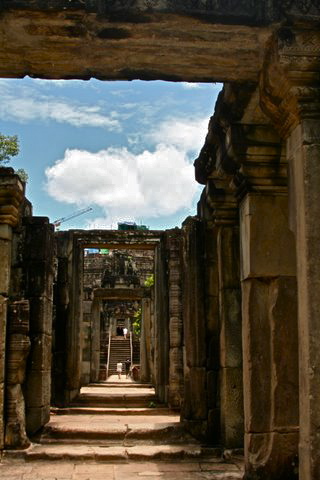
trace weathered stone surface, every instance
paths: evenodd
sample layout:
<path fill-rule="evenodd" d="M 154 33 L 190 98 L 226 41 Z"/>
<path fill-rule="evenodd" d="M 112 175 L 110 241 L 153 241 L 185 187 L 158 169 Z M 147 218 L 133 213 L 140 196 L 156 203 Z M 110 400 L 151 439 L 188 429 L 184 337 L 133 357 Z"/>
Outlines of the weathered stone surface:
<path fill-rule="evenodd" d="M 49 422 L 50 418 L 50 405 L 39 407 L 28 407 L 26 410 L 26 430 L 28 435 L 32 435 L 38 431 L 44 425 Z"/>
<path fill-rule="evenodd" d="M 263 27 L 248 27 L 240 25 L 231 25 L 215 24 L 213 29 L 210 17 L 208 21 L 182 13 L 179 17 L 169 12 L 159 13 L 135 14 L 136 20 L 131 20 L 129 11 L 119 15 L 97 15 L 84 12 L 80 9 L 73 9 L 71 16 L 67 10 L 63 9 L 59 12 L 29 11 L 27 17 L 24 10 L 8 11 L 2 12 L 1 30 L 2 48 L 0 60 L 2 76 L 22 76 L 27 74 L 49 78 L 80 78 L 87 79 L 93 76 L 100 79 L 139 79 L 150 80 L 155 79 L 183 81 L 243 80 L 256 81 L 262 60 L 260 51 L 268 35 L 268 30 Z M 21 49 L 28 52 L 28 65 L 22 60 Z M 101 61 L 108 56 L 108 62 Z M 168 40 L 171 47 L 168 51 Z M 192 68 L 196 62 L 197 68 Z"/>
<path fill-rule="evenodd" d="M 241 278 L 245 279 L 250 277 L 273 276 L 283 275 L 294 276 L 296 272 L 295 263 L 295 243 L 293 235 L 284 219 L 288 216 L 288 201 L 287 196 L 263 196 L 250 194 L 244 199 L 240 210 L 241 220 L 241 239 L 242 257 Z M 257 244 L 260 248 L 254 248 Z"/>
<path fill-rule="evenodd" d="M 205 420 L 207 417 L 207 396 L 203 394 L 206 390 L 206 368 L 199 368 L 193 367 L 189 368 L 187 374 L 185 378 L 184 397 L 184 403 L 183 410 L 184 418 L 190 420 Z"/>
<path fill-rule="evenodd" d="M 51 351 L 52 339 L 51 335 L 43 334 L 36 335 L 31 335 L 31 349 L 28 360 L 28 370 L 37 371 L 50 371 L 51 367 Z"/>
<path fill-rule="evenodd" d="M 267 480 L 271 478 L 277 478 L 285 480 L 293 480 L 298 479 L 298 469 L 297 446 L 299 435 L 297 431 L 283 433 L 275 432 L 267 432 L 263 434 L 245 434 L 246 449 L 251 453 L 246 460 L 246 472 L 245 479 L 252 480 L 258 478 L 262 480 Z"/>
<path fill-rule="evenodd" d="M 0 238 L 0 263 L 1 267 L 0 272 L 0 292 L 5 294 L 8 290 L 8 287 L 10 279 L 11 257 L 11 242 L 5 239 Z"/>
<path fill-rule="evenodd" d="M 5 438 L 5 444 L 7 448 L 27 448 L 30 444 L 25 431 L 25 407 L 24 398 L 20 384 L 13 385 L 8 385 L 6 389 L 6 402 L 7 408 Z"/>
<path fill-rule="evenodd" d="M 220 397 L 221 419 L 221 431 L 223 444 L 228 448 L 241 448 L 243 445 L 244 421 L 243 404 L 243 384 L 242 367 L 236 367 L 234 368 L 229 367 L 220 369 Z"/>
<path fill-rule="evenodd" d="M 52 300 L 46 297 L 39 296 L 41 297 L 30 297 L 30 315 L 32 323 L 32 327 L 33 331 L 38 333 L 44 334 L 51 335 L 52 329 L 52 310 L 53 306 L 52 304 Z"/>
<path fill-rule="evenodd" d="M 41 407 L 45 406 L 50 405 L 51 385 L 51 378 L 50 371 L 29 371 L 28 374 L 26 384 L 26 402 L 27 408 L 36 407 Z"/>
<path fill-rule="evenodd" d="M 319 432 L 320 418 L 319 410 L 320 384 L 319 366 L 320 362 L 320 351 L 317 339 L 320 334 L 319 320 L 320 304 L 320 232 L 318 219 L 319 215 L 320 189 L 319 191 L 320 170 L 319 163 L 320 154 L 319 137 L 319 118 L 304 121 L 293 131 L 288 143 L 288 152 L 289 158 L 292 163 L 292 193 L 296 200 L 292 218 L 296 230 L 297 246 L 297 271 L 299 315 L 299 361 L 300 383 L 300 477 L 316 479 L 320 474 L 320 459 L 318 453 L 320 446 Z"/>

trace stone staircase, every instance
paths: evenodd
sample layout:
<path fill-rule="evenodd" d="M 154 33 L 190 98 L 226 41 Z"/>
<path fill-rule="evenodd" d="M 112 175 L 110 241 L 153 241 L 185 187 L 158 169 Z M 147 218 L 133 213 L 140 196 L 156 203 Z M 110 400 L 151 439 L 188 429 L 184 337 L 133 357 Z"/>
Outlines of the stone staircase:
<path fill-rule="evenodd" d="M 204 447 L 194 438 L 186 432 L 177 413 L 158 403 L 152 385 L 138 384 L 129 379 L 116 382 L 99 383 L 83 388 L 77 402 L 67 408 L 53 408 L 50 421 L 33 439 L 31 446 L 25 450 L 5 451 L 2 460 L 2 475 L 6 466 L 17 464 L 19 472 L 24 471 L 24 465 L 28 466 L 25 476 L 0 476 L 4 479 L 15 478 L 19 480 L 40 478 L 37 472 L 46 467 L 46 478 L 71 479 L 70 475 L 58 475 L 59 471 L 68 466 L 68 471 L 73 467 L 82 469 L 81 465 L 91 465 L 92 476 L 87 471 L 81 478 L 91 480 L 112 478 L 109 476 L 111 465 L 126 465 L 129 473 L 112 476 L 118 480 L 140 478 L 140 474 L 134 475 L 135 471 L 140 472 L 143 477 L 151 479 L 150 475 L 161 476 L 165 479 L 182 479 L 243 480 L 243 457 L 235 456 L 225 459 L 222 449 Z M 77 474 L 71 478 L 81 479 Z M 150 472 L 152 465 L 154 469 Z"/>
<path fill-rule="evenodd" d="M 152 386 L 129 383 L 108 383 L 91 385 L 83 389 L 77 401 L 71 406 L 67 408 L 56 408 L 52 410 L 50 422 L 32 439 L 33 443 L 28 449 L 20 451 L 8 451 L 5 457 L 22 458 L 29 461 L 46 460 L 81 461 L 118 461 L 129 460 L 148 461 L 154 459 L 162 460 L 175 459 L 194 459 L 208 454 L 195 439 L 185 431 L 177 413 L 158 403 Z M 220 451 L 216 449 L 209 454 L 221 455 Z"/>
<path fill-rule="evenodd" d="M 109 368 L 108 375 L 116 374 L 116 365 L 120 360 L 123 364 L 123 373 L 125 373 L 125 367 L 124 363 L 127 358 L 131 358 L 131 353 L 130 340 L 129 338 L 125 339 L 122 337 L 117 337 L 113 336 L 111 339 L 110 352 Z"/>

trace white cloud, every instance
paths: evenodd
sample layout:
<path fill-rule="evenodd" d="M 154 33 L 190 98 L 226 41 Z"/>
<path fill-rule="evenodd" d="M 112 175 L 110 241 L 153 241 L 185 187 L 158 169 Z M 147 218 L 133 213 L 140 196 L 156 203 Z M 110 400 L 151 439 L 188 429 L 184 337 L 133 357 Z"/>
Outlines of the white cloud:
<path fill-rule="evenodd" d="M 64 157 L 46 170 L 48 194 L 57 200 L 80 206 L 95 205 L 104 211 L 105 217 L 96 218 L 88 223 L 88 228 L 109 228 L 116 225 L 117 221 L 174 215 L 183 209 L 190 209 L 199 190 L 194 178 L 194 169 L 189 157 L 190 153 L 202 146 L 207 130 L 207 119 L 189 120 L 190 119 L 171 119 L 160 124 L 157 130 L 149 132 L 150 140 L 154 143 L 154 147 L 135 154 L 126 148 L 110 148 L 94 153 L 83 150 L 71 149 L 65 151 Z"/>
<path fill-rule="evenodd" d="M 198 189 L 197 185 L 194 180 L 193 167 L 189 162 L 184 153 L 175 147 L 161 144 L 153 152 L 145 151 L 135 156 L 125 148 L 111 148 L 94 153 L 81 150 L 67 150 L 63 158 L 46 170 L 48 193 L 57 200 L 80 205 L 97 205 L 105 211 L 106 219 L 93 220 L 91 224 L 103 224 L 110 223 L 111 219 L 133 219 L 145 217 L 158 217 L 162 215 L 171 215 L 183 208 L 189 208 Z"/>
<path fill-rule="evenodd" d="M 158 128 L 146 135 L 155 143 L 164 143 L 172 145 L 186 152 L 198 152 L 201 148 L 203 146 L 208 126 L 208 118 L 200 119 L 192 119 L 170 118 L 160 124 Z"/>
<path fill-rule="evenodd" d="M 198 89 L 202 88 L 202 85 L 198 83 L 185 82 L 181 82 L 182 87 L 185 89 Z"/>
<path fill-rule="evenodd" d="M 21 122 L 28 122 L 34 120 L 53 120 L 59 123 L 66 123 L 78 127 L 88 126 L 105 128 L 112 131 L 120 131 L 121 127 L 120 122 L 113 113 L 108 116 L 103 114 L 100 106 L 96 105 L 82 105 L 63 98 L 59 99 L 46 95 L 42 95 L 32 88 L 24 87 L 17 90 L 8 82 L 2 81 L 0 84 L 0 94 L 1 98 L 0 111 L 0 118 L 6 121 L 11 120 Z"/>

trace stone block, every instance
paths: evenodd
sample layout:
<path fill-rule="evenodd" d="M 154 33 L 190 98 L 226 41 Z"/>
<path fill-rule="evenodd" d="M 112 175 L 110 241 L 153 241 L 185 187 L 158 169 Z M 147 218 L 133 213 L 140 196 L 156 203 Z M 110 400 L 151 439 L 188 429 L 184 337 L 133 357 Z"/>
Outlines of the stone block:
<path fill-rule="evenodd" d="M 54 230 L 53 226 L 49 224 L 48 218 L 44 217 L 24 217 L 23 222 L 26 227 L 26 236 L 24 245 L 25 251 L 25 258 L 28 260 L 34 260 L 38 261 L 41 260 L 45 261 L 53 257 L 54 253 Z"/>
<path fill-rule="evenodd" d="M 276 479 L 293 480 L 298 479 L 298 447 L 299 435 L 298 431 L 281 433 L 277 432 L 267 432 L 262 434 L 254 433 L 246 434 L 245 439 L 246 451 L 250 451 L 245 460 L 247 478 Z"/>
<path fill-rule="evenodd" d="M 182 318 L 180 317 L 170 317 L 169 322 L 169 335 L 170 347 L 178 347 L 182 345 L 183 331 Z"/>
<path fill-rule="evenodd" d="M 30 348 L 30 339 L 26 335 L 18 334 L 9 334 L 7 340 L 7 356 L 6 361 L 7 365 L 6 376 L 6 382 L 12 385 L 17 384 L 21 384 L 24 382 L 26 371 L 26 362 L 27 358 Z"/>
<path fill-rule="evenodd" d="M 6 390 L 6 413 L 5 436 L 5 446 L 8 448 L 26 448 L 31 444 L 27 437 L 25 429 L 25 402 L 20 383 L 15 385 L 7 385 Z"/>
<path fill-rule="evenodd" d="M 213 444 L 217 445 L 221 444 L 220 419 L 220 410 L 219 408 L 215 408 L 213 409 L 209 409 L 208 411 L 207 428 L 207 439 L 208 443 L 212 445 Z"/>
<path fill-rule="evenodd" d="M 218 296 L 214 296 L 208 295 L 206 298 L 206 309 L 207 329 L 208 333 L 217 335 L 220 330 L 220 321 L 219 302 L 219 298 Z"/>
<path fill-rule="evenodd" d="M 222 367 L 237 367 L 242 365 L 242 327 L 241 304 L 241 292 L 239 288 L 235 289 L 223 289 L 220 296 L 221 305 L 220 306 L 220 361 Z"/>
<path fill-rule="evenodd" d="M 44 297 L 32 297 L 29 299 L 30 303 L 30 331 L 33 333 L 40 333 L 44 334 L 51 335 L 52 331 L 52 313 L 53 307 L 51 299 Z"/>
<path fill-rule="evenodd" d="M 211 370 L 207 372 L 207 398 L 208 408 L 210 409 L 214 409 L 218 406 L 219 402 L 218 394 L 219 392 L 219 375 L 218 371 Z"/>
<path fill-rule="evenodd" d="M 2 381 L 0 381 L 0 450 L 3 449 L 4 443 L 4 426 L 5 428 L 4 421 L 4 382 Z"/>
<path fill-rule="evenodd" d="M 54 276 L 53 268 L 51 262 L 47 262 L 45 261 L 34 262 L 29 264 L 27 270 L 27 292 L 28 296 L 33 297 L 47 297 L 48 299 L 52 299 L 53 293 L 53 274 Z"/>
<path fill-rule="evenodd" d="M 226 448 L 239 448 L 243 447 L 244 429 L 243 389 L 243 385 L 242 368 L 222 368 L 220 372 L 220 398 L 221 420 L 221 434 L 223 443 Z"/>
<path fill-rule="evenodd" d="M 242 258 L 241 279 L 245 279 L 255 277 L 275 277 L 281 275 L 294 276 L 296 272 L 295 241 L 293 234 L 289 229 L 288 224 L 288 201 L 287 196 L 265 196 L 254 194 L 248 194 L 242 202 L 240 208 L 241 242 L 241 256 Z"/>
<path fill-rule="evenodd" d="M 50 405 L 51 389 L 51 371 L 30 371 L 27 373 L 26 386 L 26 405 L 28 408 L 33 407 L 41 407 L 45 406 Z"/>
<path fill-rule="evenodd" d="M 247 432 L 263 432 L 270 430 L 271 406 L 271 350 L 270 328 L 269 313 L 269 285 L 266 281 L 255 279 L 251 279 L 242 282 L 243 358 L 244 405 L 245 415 L 245 428 Z"/>
<path fill-rule="evenodd" d="M 7 298 L 4 297 L 0 295 L 0 383 L 4 382 L 5 362 L 6 335 L 7 317 Z"/>
<path fill-rule="evenodd" d="M 175 383 L 179 384 L 182 382 L 183 374 L 183 356 L 182 349 L 178 347 L 174 347 L 176 348 L 170 348 L 169 353 L 169 382 L 170 384 Z"/>
<path fill-rule="evenodd" d="M 85 315 L 89 315 L 91 316 L 92 305 L 92 301 L 91 300 L 87 301 L 89 300 L 82 302 L 83 314 Z"/>
<path fill-rule="evenodd" d="M 279 277 L 270 285 L 270 310 L 272 325 L 272 347 L 273 351 L 272 368 L 272 386 L 274 398 L 273 403 L 273 417 L 272 421 L 274 427 L 297 426 L 299 423 L 299 386 L 298 363 L 298 336 L 297 313 L 297 289 L 296 278 L 284 277 Z"/>
<path fill-rule="evenodd" d="M 50 405 L 40 407 L 26 407 L 26 430 L 28 435 L 33 435 L 50 420 Z"/>
<path fill-rule="evenodd" d="M 219 344 L 219 336 L 217 335 L 212 335 L 211 337 L 207 338 L 207 361 L 206 365 L 208 370 L 216 370 L 219 368 L 220 362 L 220 357 L 219 353 L 220 349 Z"/>
<path fill-rule="evenodd" d="M 235 289 L 239 288 L 240 266 L 240 245 L 239 228 L 235 226 L 231 227 L 220 227 L 218 235 L 218 246 L 219 268 L 219 283 L 220 289 Z"/>
<path fill-rule="evenodd" d="M 51 368 L 51 358 L 52 336 L 45 334 L 41 334 L 37 335 L 31 335 L 31 348 L 30 353 L 28 359 L 28 370 L 39 371 L 49 371 Z"/>
<path fill-rule="evenodd" d="M 205 368 L 196 368 L 194 367 L 189 369 L 188 376 L 185 382 L 184 405 L 184 410 L 185 416 L 184 418 L 192 420 L 205 420 L 207 417 L 207 406 L 206 383 L 206 372 Z"/>
<path fill-rule="evenodd" d="M 11 241 L 7 240 L 0 239 L 0 266 L 1 264 L 0 273 L 0 294 L 7 294 L 9 290 L 10 277 L 11 269 Z"/>

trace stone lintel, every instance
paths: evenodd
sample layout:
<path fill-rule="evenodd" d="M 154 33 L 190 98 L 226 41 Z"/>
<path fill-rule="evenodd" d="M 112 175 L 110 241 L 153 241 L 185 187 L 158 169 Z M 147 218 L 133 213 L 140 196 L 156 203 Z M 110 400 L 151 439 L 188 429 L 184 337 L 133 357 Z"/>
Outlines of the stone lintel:
<path fill-rule="evenodd" d="M 303 118 L 320 118 L 320 93 L 319 82 L 320 60 L 320 32 L 311 25 L 302 28 L 288 27 L 280 28 L 274 35 L 265 56 L 264 66 L 260 78 L 260 86 L 261 106 L 264 112 L 269 116 L 277 130 L 284 139 L 288 138 L 290 134 Z"/>
<path fill-rule="evenodd" d="M 150 289 L 146 288 L 137 288 L 133 289 L 119 288 L 98 288 L 93 290 L 94 296 L 95 299 L 100 298 L 98 299 L 111 300 L 140 300 L 143 298 L 148 298 L 151 296 Z"/>

